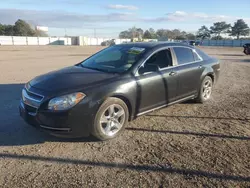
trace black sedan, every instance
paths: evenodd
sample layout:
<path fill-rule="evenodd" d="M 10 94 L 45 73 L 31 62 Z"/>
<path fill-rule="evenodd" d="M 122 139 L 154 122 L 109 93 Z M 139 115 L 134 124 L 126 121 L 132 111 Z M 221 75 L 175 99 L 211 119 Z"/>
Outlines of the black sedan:
<path fill-rule="evenodd" d="M 192 99 L 202 103 L 210 99 L 213 87 L 218 79 L 220 70 L 220 65 L 218 60 L 209 56 L 199 49 L 191 46 L 179 43 L 156 43 L 134 43 L 122 44 L 109 47 L 93 55 L 87 59 L 73 66 L 64 68 L 60 70 L 51 72 L 37 77 L 27 83 L 22 91 L 22 96 L 19 109 L 22 117 L 30 124 L 41 129 L 45 130 L 54 135 L 68 137 L 82 137 L 92 135 L 101 140 L 111 139 L 120 134 L 125 127 L 126 123 L 141 115 L 166 106 Z"/>

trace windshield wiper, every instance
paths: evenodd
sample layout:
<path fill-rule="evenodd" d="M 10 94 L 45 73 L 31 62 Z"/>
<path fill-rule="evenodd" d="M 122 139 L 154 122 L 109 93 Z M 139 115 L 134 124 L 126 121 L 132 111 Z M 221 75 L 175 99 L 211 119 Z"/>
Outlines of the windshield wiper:
<path fill-rule="evenodd" d="M 104 69 L 106 70 L 94 67 L 87 67 L 81 64 L 80 65 L 81 67 L 93 70 L 96 70 L 101 72 L 110 73 L 118 73 L 113 71 L 108 70 Z"/>

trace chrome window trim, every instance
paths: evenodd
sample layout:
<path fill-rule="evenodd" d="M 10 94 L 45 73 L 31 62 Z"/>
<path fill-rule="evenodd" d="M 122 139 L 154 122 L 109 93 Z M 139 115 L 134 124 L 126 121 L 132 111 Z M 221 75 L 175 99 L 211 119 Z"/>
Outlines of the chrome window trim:
<path fill-rule="evenodd" d="M 180 48 L 180 47 L 183 48 L 187 48 L 191 50 L 192 52 L 197 54 L 200 59 L 201 60 L 189 62 L 181 64 L 178 63 L 178 59 L 177 62 L 177 66 L 176 67 L 180 66 L 194 63 L 201 62 L 203 61 L 203 58 L 197 53 L 195 49 L 187 46 L 173 46 L 172 45 L 173 51 L 175 47 Z M 176 57 L 176 54 L 175 55 Z"/>
<path fill-rule="evenodd" d="M 177 67 L 179 67 L 185 65 L 201 62 L 203 61 L 203 58 L 198 54 L 194 48 L 186 46 L 166 46 L 161 48 L 160 48 L 155 51 L 146 58 L 137 68 L 135 75 L 135 77 L 141 76 L 143 76 L 138 73 L 139 68 L 143 66 L 149 58 L 150 58 L 156 53 L 163 50 L 170 50 L 172 58 L 172 66 L 163 68 L 160 68 L 159 71 L 162 71 Z M 187 48 L 191 50 L 192 52 L 197 54 L 197 56 L 201 59 L 197 61 L 188 62 L 183 64 L 179 64 L 177 58 L 176 53 L 175 55 L 174 48 L 176 47 Z M 142 75 L 145 75 L 150 74 L 154 72 L 149 72 L 144 74 Z"/>
<path fill-rule="evenodd" d="M 193 53 L 194 53 L 198 56 L 200 60 L 194 62 L 198 62 L 203 61 L 203 58 L 199 55 L 195 49 L 192 49 Z"/>
<path fill-rule="evenodd" d="M 165 50 L 169 50 L 171 54 L 171 56 L 173 56 L 172 51 L 171 52 L 171 48 L 170 46 L 166 46 L 161 48 L 160 48 L 155 51 L 148 56 L 137 68 L 135 75 L 136 77 L 141 76 L 143 76 L 138 73 L 138 72 L 141 67 L 144 66 L 144 65 L 148 59 L 149 59 L 155 54 L 160 51 Z M 174 67 L 173 66 L 173 65 L 172 65 L 172 66 L 163 68 L 160 68 L 159 71 L 166 70 Z M 154 72 L 150 72 L 143 74 L 144 75 L 145 75 L 153 73 Z M 173 64 L 174 64 L 173 61 L 174 63 L 173 58 L 173 57 L 172 58 L 172 64 Z"/>
<path fill-rule="evenodd" d="M 195 95 L 190 95 L 190 96 L 182 98 L 183 99 L 179 99 L 170 103 L 166 104 L 168 103 L 165 104 L 151 109 L 138 113 L 137 116 L 140 116 L 153 111 L 163 108 L 167 106 L 169 106 L 180 102 L 184 101 L 188 99 L 194 99 L 195 97 Z"/>

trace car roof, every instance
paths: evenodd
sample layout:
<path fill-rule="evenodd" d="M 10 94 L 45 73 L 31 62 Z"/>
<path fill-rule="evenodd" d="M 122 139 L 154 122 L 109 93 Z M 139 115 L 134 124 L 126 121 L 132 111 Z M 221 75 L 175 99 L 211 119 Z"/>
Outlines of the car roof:
<path fill-rule="evenodd" d="M 135 47 L 148 48 L 146 49 L 161 47 L 174 46 L 178 46 L 189 47 L 193 48 L 194 47 L 187 44 L 184 44 L 180 42 L 128 42 L 130 43 L 126 43 L 115 45 L 118 46 L 122 46 Z"/>

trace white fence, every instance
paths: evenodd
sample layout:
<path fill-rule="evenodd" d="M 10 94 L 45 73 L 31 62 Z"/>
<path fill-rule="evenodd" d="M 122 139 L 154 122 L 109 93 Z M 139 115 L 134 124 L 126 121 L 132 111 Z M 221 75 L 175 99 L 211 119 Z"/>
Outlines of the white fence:
<path fill-rule="evenodd" d="M 79 46 L 88 45 L 101 45 L 101 43 L 107 40 L 111 40 L 113 38 L 93 38 L 81 36 L 75 37 L 30 37 L 10 36 L 0 36 L 0 45 L 81 45 Z M 203 40 L 201 45 L 204 46 L 220 46 L 237 47 L 241 47 L 246 43 L 250 43 L 250 40 Z M 126 42 L 130 42 L 130 39 L 115 39 L 115 44 L 120 44 Z"/>
<path fill-rule="evenodd" d="M 79 46 L 86 45 L 101 45 L 101 43 L 107 40 L 111 40 L 113 38 L 92 38 L 80 36 L 76 37 L 35 37 L 7 36 L 0 36 L 0 45 L 81 45 Z M 115 39 L 116 44 L 119 44 L 125 42 L 130 42 L 130 39 Z"/>
<path fill-rule="evenodd" d="M 110 40 L 114 38 L 92 38 L 81 36 L 79 36 L 78 39 L 79 43 L 77 44 L 81 46 L 84 45 L 101 45 L 101 43 L 107 40 Z M 115 39 L 115 43 L 118 44 L 120 44 L 124 42 L 130 42 L 131 39 Z"/>
<path fill-rule="evenodd" d="M 71 38 L 67 37 L 68 38 L 64 37 L 29 37 L 11 36 L 0 36 L 0 45 L 72 45 Z"/>
<path fill-rule="evenodd" d="M 203 40 L 202 45 L 203 46 L 221 46 L 236 47 L 241 47 L 246 43 L 250 43 L 250 40 Z"/>

